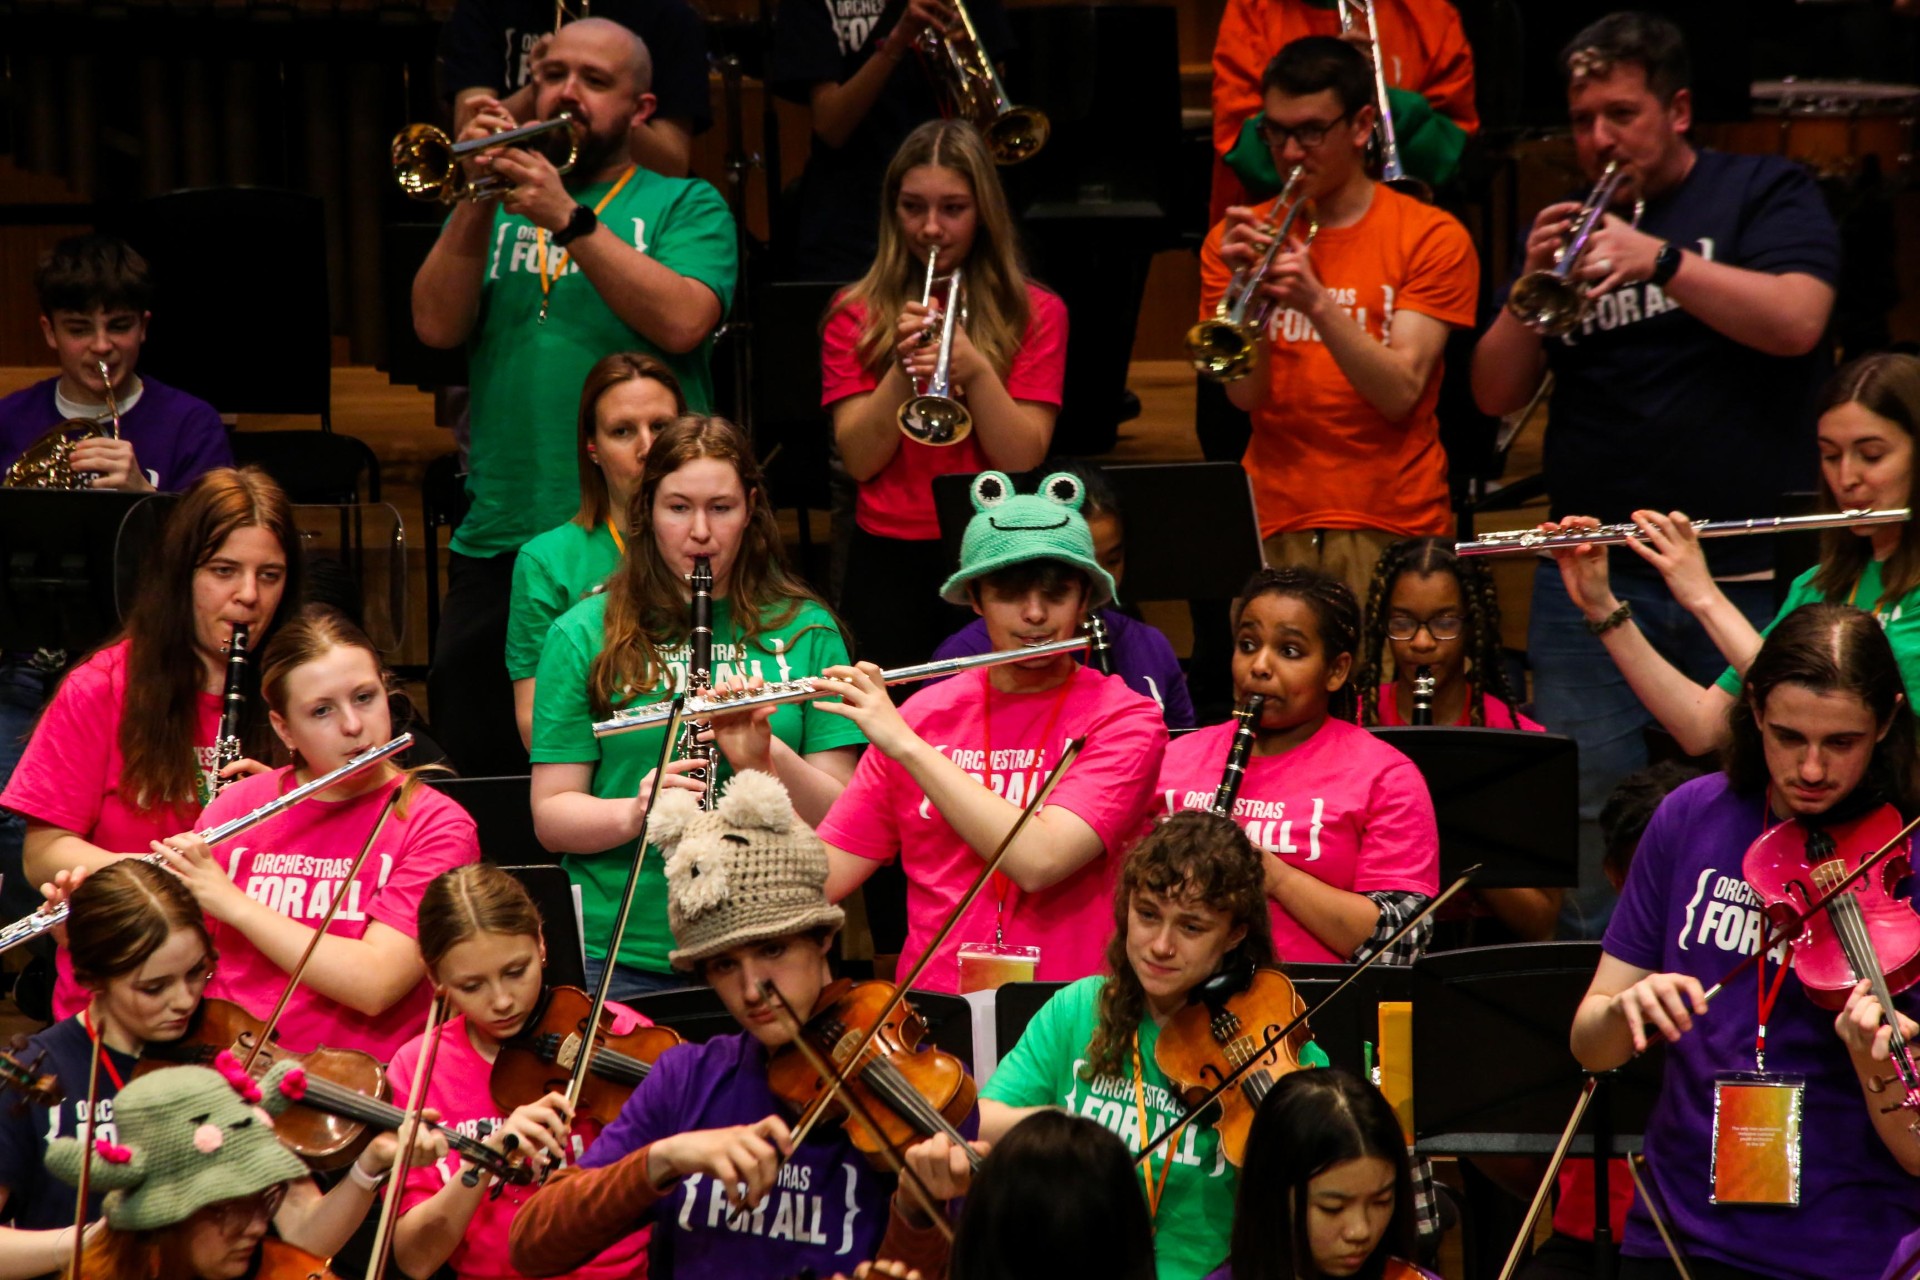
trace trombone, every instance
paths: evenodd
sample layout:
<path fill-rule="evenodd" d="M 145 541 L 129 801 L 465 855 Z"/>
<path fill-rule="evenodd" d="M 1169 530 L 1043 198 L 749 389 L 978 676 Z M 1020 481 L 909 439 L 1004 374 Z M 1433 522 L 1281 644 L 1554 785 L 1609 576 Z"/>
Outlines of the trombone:
<path fill-rule="evenodd" d="M 1561 337 L 1578 328 L 1594 305 L 1586 285 L 1572 276 L 1585 255 L 1592 234 L 1600 226 L 1625 175 L 1617 159 L 1608 164 L 1576 216 L 1557 252 L 1552 266 L 1521 275 L 1508 295 L 1507 310 L 1531 331 L 1547 337 Z M 1637 226 L 1644 208 L 1644 201 L 1637 201 L 1632 222 Z"/>
<path fill-rule="evenodd" d="M 950 275 L 940 326 L 939 343 L 934 370 L 923 389 L 916 384 L 916 394 L 900 407 L 897 417 L 900 430 L 910 439 L 931 447 L 956 445 L 971 433 L 971 416 L 967 408 L 951 395 L 950 368 L 951 346 L 956 319 L 961 306 L 962 272 L 957 267 Z M 938 247 L 929 247 L 921 305 L 930 305 L 936 279 Z"/>
<path fill-rule="evenodd" d="M 1050 122 L 1042 110 L 1014 105 L 977 34 L 964 0 L 948 0 L 958 19 L 959 30 L 941 33 L 931 28 L 921 31 L 918 48 L 955 114 L 972 122 L 983 136 L 997 165 L 1019 164 L 1037 154 L 1048 141 Z"/>
<path fill-rule="evenodd" d="M 579 157 L 580 130 L 572 114 L 564 111 L 551 120 L 534 122 L 485 137 L 455 142 L 439 127 L 429 124 L 412 124 L 395 136 L 390 147 L 394 177 L 405 194 L 419 200 L 451 204 L 462 200 L 481 201 L 501 196 L 513 185 L 495 174 L 470 181 L 459 164 L 462 159 L 483 151 L 521 145 L 535 139 L 561 175 L 570 172 Z M 563 130 L 564 150 L 546 135 Z"/>
<path fill-rule="evenodd" d="M 1256 300 L 1260 286 L 1300 216 L 1307 217 L 1306 245 L 1311 245 L 1319 229 L 1312 202 L 1305 197 L 1293 198 L 1304 176 L 1304 165 L 1295 165 L 1259 230 L 1271 238 L 1266 251 L 1254 268 L 1235 271 L 1215 311 L 1215 315 L 1192 326 L 1184 337 L 1190 361 L 1197 374 L 1223 384 L 1241 379 L 1251 371 L 1257 342 L 1270 316 L 1271 304 L 1265 299 Z"/>
<path fill-rule="evenodd" d="M 1357 26 L 1356 11 L 1364 16 L 1374 83 L 1376 115 L 1374 134 L 1381 158 L 1381 183 L 1425 203 L 1433 203 L 1432 187 L 1423 180 L 1405 172 L 1398 146 L 1384 71 L 1373 0 L 1337 0 L 1342 34 L 1351 33 Z"/>

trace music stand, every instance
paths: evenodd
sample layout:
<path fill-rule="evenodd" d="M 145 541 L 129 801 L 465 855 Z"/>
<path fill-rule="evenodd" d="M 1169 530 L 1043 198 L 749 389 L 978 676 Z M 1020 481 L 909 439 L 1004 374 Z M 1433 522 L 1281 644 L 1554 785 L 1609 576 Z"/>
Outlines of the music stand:
<path fill-rule="evenodd" d="M 471 778 L 436 775 L 427 777 L 427 783 L 461 805 L 474 820 L 480 837 L 482 858 L 500 865 L 556 864 L 558 859 L 540 843 L 535 832 L 530 805 L 530 778 L 523 775 Z"/>
<path fill-rule="evenodd" d="M 1116 493 L 1126 530 L 1127 562 L 1122 597 L 1125 601 L 1232 600 L 1264 561 L 1249 479 L 1238 463 L 1203 463 L 1107 466 L 1101 468 Z M 974 473 L 935 477 L 933 493 L 946 561 L 957 565 L 962 537 L 973 512 L 970 491 Z M 1012 477 L 1019 492 L 1028 493 L 1055 467 L 1046 465 Z"/>
<path fill-rule="evenodd" d="M 1517 944 L 1435 953 L 1422 958 L 1412 968 L 1414 1113 L 1417 1150 L 1424 1155 L 1550 1155 L 1589 1077 L 1598 1083 L 1585 1120 L 1587 1135 L 1577 1136 L 1568 1154 L 1589 1157 L 1594 1163 L 1595 1269 L 1603 1280 L 1611 1273 L 1608 1158 L 1636 1152 L 1660 1082 L 1664 1055 L 1657 1047 L 1614 1072 L 1588 1073 L 1573 1057 L 1567 1041 L 1575 1012 L 1589 986 L 1602 950 L 1597 941 Z"/>
<path fill-rule="evenodd" d="M 0 490 L 0 651 L 62 650 L 76 656 L 97 647 L 117 630 L 170 501 L 116 491 Z M 145 504 L 152 504 L 153 520 L 128 518 Z"/>
<path fill-rule="evenodd" d="M 1435 805 L 1441 852 L 1440 882 L 1448 883 L 1468 867 L 1480 864 L 1473 888 L 1572 887 L 1578 883 L 1578 750 L 1572 738 L 1548 733 L 1483 728 L 1394 726 L 1371 730 L 1376 736 L 1412 759 L 1427 783 Z"/>

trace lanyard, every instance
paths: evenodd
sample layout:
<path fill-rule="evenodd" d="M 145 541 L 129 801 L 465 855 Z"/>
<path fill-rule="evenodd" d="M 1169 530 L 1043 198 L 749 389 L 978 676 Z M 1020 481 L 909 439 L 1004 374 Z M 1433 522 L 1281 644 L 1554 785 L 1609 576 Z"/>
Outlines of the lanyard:
<path fill-rule="evenodd" d="M 992 708 L 994 692 L 987 669 L 981 671 L 982 681 L 982 699 L 985 745 L 985 756 L 983 773 L 990 776 L 993 770 L 993 757 Z M 1038 739 L 1039 750 L 1045 751 L 1053 740 L 1053 734 L 1070 688 L 1078 672 L 1076 668 L 1061 684 L 1045 725 Z M 1011 884 L 1010 878 L 997 870 L 992 877 L 996 900 L 995 945 L 1003 944 L 1004 909 Z"/>
<path fill-rule="evenodd" d="M 1756 1069 L 1764 1073 L 1767 1025 L 1782 988 L 1785 976 L 1791 968 L 1792 942 L 1786 942 L 1783 958 L 1770 987 L 1766 980 L 1765 967 L 1766 963 L 1765 936 L 1764 931 L 1761 941 L 1763 949 L 1756 958 L 1757 1006 Z M 1763 838 L 1769 829 L 1768 818 L 1770 814 L 1770 786 L 1763 796 L 1761 834 Z"/>
<path fill-rule="evenodd" d="M 551 276 L 549 274 L 547 235 L 545 228 L 536 228 L 540 255 L 540 278 L 542 297 L 539 319 L 540 323 L 545 323 L 550 305 L 550 294 L 552 286 L 565 271 L 571 256 L 565 249 L 559 251 L 554 261 Z M 594 208 L 594 213 L 597 217 L 633 176 L 638 166 L 630 165 Z"/>
<path fill-rule="evenodd" d="M 609 516 L 606 521 L 606 526 L 609 533 L 616 546 L 617 550 L 623 558 L 626 550 L 624 538 L 613 518 Z"/>
<path fill-rule="evenodd" d="M 100 1045 L 100 1059 L 102 1067 L 107 1073 L 117 1091 L 124 1088 L 124 1081 L 113 1063 L 110 1050 L 102 1043 L 92 1023 L 90 1005 L 82 1009 L 82 1022 L 90 1040 Z"/>
<path fill-rule="evenodd" d="M 1171 1167 L 1174 1162 L 1177 1143 L 1169 1143 L 1163 1155 L 1161 1168 L 1157 1181 L 1152 1172 L 1152 1160 L 1150 1155 L 1142 1168 L 1143 1188 L 1149 1211 L 1150 1220 L 1157 1230 L 1157 1215 Z M 1137 1113 L 1142 1150 L 1152 1139 L 1149 1127 L 1144 1096 L 1144 1070 L 1139 1033 L 1136 1028 L 1132 1053 L 1132 1060 Z"/>

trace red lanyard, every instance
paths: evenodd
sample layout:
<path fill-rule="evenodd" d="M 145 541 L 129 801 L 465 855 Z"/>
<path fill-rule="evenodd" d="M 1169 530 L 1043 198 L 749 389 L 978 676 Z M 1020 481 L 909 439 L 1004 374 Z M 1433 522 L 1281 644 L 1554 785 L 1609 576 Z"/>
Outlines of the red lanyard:
<path fill-rule="evenodd" d="M 1046 722 L 1039 736 L 1033 775 L 1038 776 L 1039 753 L 1050 749 L 1054 731 L 1071 687 L 1080 670 L 1076 667 L 1061 684 Z M 991 776 L 993 769 L 992 705 L 995 692 L 991 683 L 989 671 L 982 669 L 982 699 L 985 745 L 985 758 L 983 762 L 983 776 Z M 996 945 L 1002 941 L 1001 929 L 1006 901 L 1011 882 L 1003 873 L 996 871 L 992 877 L 996 898 Z"/>
<path fill-rule="evenodd" d="M 1756 960 L 1757 1003 L 1756 1068 L 1764 1073 L 1767 1024 L 1783 985 L 1784 979 L 1791 967 L 1792 945 L 1790 940 L 1786 942 L 1782 961 L 1771 984 L 1767 984 L 1765 972 L 1767 935 L 1771 926 L 1765 926 L 1760 941 L 1762 949 Z M 1770 815 L 1770 786 L 1763 796 L 1761 836 L 1765 836 L 1769 828 L 1767 820 Z"/>
<path fill-rule="evenodd" d="M 83 1026 L 92 1042 L 100 1045 L 100 1058 L 102 1067 L 107 1073 L 117 1091 L 124 1088 L 124 1081 L 112 1062 L 111 1051 L 102 1043 L 92 1024 L 90 1005 L 82 1009 Z"/>

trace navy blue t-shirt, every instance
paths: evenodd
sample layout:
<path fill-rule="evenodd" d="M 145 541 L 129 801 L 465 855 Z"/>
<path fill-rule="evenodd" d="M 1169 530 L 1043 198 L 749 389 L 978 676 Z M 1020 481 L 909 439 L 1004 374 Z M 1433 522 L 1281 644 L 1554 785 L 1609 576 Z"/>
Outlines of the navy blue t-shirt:
<path fill-rule="evenodd" d="M 29 1066 L 43 1049 L 46 1055 L 36 1070 L 54 1075 L 66 1093 L 58 1109 L 29 1104 L 16 1108 L 12 1094 L 0 1100 L 0 1184 L 8 1193 L 2 1217 L 18 1229 L 51 1229 L 73 1225 L 74 1187 L 50 1175 L 44 1167 L 46 1145 L 53 1136 L 76 1137 L 85 1115 L 91 1050 L 89 1038 L 77 1015 L 60 1022 L 31 1038 L 25 1052 L 14 1055 Z M 107 1049 L 98 1079 L 100 1121 L 95 1136 L 109 1140 L 117 1138 L 112 1118 L 112 1101 L 117 1092 L 114 1075 L 123 1081 L 131 1077 L 138 1059 Z M 89 1220 L 99 1217 L 101 1194 L 90 1197 Z"/>
<path fill-rule="evenodd" d="M 234 465 L 229 437 L 217 411 L 207 402 L 141 374 L 142 391 L 136 402 L 121 415 L 121 436 L 132 444 L 138 467 L 158 491 L 182 492 L 209 470 Z M 0 400 L 0 470 L 10 465 L 39 437 L 65 420 L 54 398 L 58 377 L 40 381 Z"/>
<path fill-rule="evenodd" d="M 1625 520 L 1633 509 L 1682 510 L 1694 518 L 1736 519 L 1775 514 L 1782 491 L 1810 489 L 1817 481 L 1812 402 L 1831 365 L 1824 346 L 1800 358 L 1771 356 L 1739 344 L 1681 310 L 1652 283 L 1638 283 L 1599 297 L 1585 325 L 1567 337 L 1544 345 L 1555 379 L 1543 456 L 1554 517 L 1581 513 L 1609 522 Z M 1804 168 L 1778 157 L 1701 151 L 1684 182 L 1646 205 L 1640 228 L 1718 263 L 1778 275 L 1798 272 L 1832 284 L 1839 273 L 1838 233 L 1818 188 Z M 1708 559 L 1718 576 L 1770 568 L 1773 550 L 1764 539 L 1718 541 Z"/>

